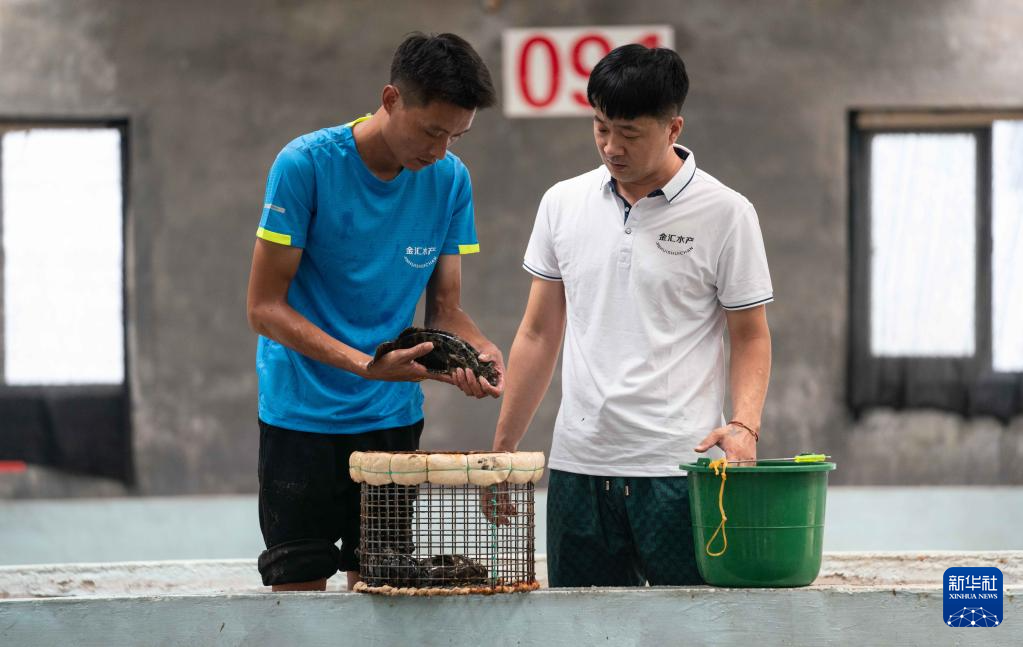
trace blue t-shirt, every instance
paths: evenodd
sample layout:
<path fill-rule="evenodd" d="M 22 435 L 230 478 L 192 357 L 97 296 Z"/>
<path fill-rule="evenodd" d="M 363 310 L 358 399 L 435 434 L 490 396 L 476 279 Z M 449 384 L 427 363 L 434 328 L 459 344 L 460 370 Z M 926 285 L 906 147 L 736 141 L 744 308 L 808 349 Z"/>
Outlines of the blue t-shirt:
<path fill-rule="evenodd" d="M 366 168 L 356 148 L 351 127 L 361 119 L 343 126 L 327 128 L 296 138 L 280 152 L 270 171 L 258 236 L 266 240 L 303 249 L 302 259 L 288 291 L 288 304 L 332 337 L 370 355 L 380 343 L 394 338 L 413 321 L 416 305 L 441 254 L 465 254 L 479 251 L 474 223 L 471 184 L 467 169 L 453 153 L 420 171 L 403 170 L 391 181 L 380 180 Z M 418 383 L 368 380 L 314 360 L 261 335 L 258 341 L 259 415 L 266 423 L 296 430 L 337 434 L 350 434 L 411 424 L 421 419 L 423 395 Z"/>

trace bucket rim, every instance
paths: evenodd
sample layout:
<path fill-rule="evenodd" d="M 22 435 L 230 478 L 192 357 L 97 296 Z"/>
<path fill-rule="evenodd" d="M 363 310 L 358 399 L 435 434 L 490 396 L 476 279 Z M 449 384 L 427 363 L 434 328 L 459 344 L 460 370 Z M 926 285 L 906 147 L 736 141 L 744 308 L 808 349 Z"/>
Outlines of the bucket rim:
<path fill-rule="evenodd" d="M 787 461 L 767 461 L 760 461 L 755 465 L 727 465 L 727 474 L 792 473 L 828 472 L 837 469 L 837 462 L 796 463 Z M 689 472 L 714 474 L 714 470 L 709 465 L 711 459 L 701 458 L 695 463 L 684 463 L 679 465 L 680 469 Z"/>

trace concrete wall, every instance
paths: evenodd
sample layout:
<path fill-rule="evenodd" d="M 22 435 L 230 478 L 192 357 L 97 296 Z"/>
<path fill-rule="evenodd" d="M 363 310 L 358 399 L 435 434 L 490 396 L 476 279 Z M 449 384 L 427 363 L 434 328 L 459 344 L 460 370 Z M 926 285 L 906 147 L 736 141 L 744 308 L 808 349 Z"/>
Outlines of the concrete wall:
<path fill-rule="evenodd" d="M 244 292 L 267 166 L 282 145 L 296 135 L 375 109 L 395 43 L 409 30 L 454 31 L 473 41 L 500 82 L 500 34 L 508 26 L 671 23 L 693 81 L 682 142 L 694 150 L 701 166 L 751 199 L 760 213 L 778 301 L 768 309 L 774 334 L 775 369 L 765 417 L 762 456 L 826 450 L 841 464 L 832 482 L 852 484 L 1023 484 L 1023 420 L 1005 428 L 990 420 L 966 421 L 946 414 L 878 412 L 854 424 L 843 406 L 847 301 L 846 123 L 850 107 L 1023 106 L 1023 7 L 1011 1 L 779 1 L 763 7 L 743 2 L 614 2 L 354 1 L 315 0 L 299 3 L 248 1 L 0 0 L 0 116 L 127 117 L 131 124 L 131 185 L 128 306 L 138 492 L 150 494 L 252 492 L 256 457 L 254 338 L 245 327 Z M 595 167 L 598 162 L 585 119 L 509 120 L 493 109 L 480 115 L 471 134 L 456 149 L 473 171 L 482 254 L 464 262 L 465 304 L 487 334 L 507 350 L 523 308 L 530 278 L 518 269 L 539 196 L 555 180 Z M 488 445 L 499 407 L 492 401 L 477 402 L 428 384 L 426 447 L 474 448 Z M 32 468 L 26 475 L 0 475 L 0 496 L 28 497 L 120 494 L 120 485 Z M 524 445 L 546 451 L 558 401 L 557 380 Z"/>
<path fill-rule="evenodd" d="M 798 645 L 1011 645 L 1023 641 L 1023 629 L 1017 619 L 1023 611 L 1023 595 L 1008 593 L 1003 597 L 1003 624 L 985 631 L 945 626 L 940 591 L 885 588 L 730 589 L 657 587 L 630 589 L 566 589 L 494 596 L 418 597 L 381 597 L 351 593 L 307 593 L 125 597 L 101 596 L 72 599 L 20 600 L 0 601 L 0 640 L 7 644 L 31 647 L 72 642 L 81 646 L 258 646 L 339 644 L 348 645 L 566 645 Z"/>

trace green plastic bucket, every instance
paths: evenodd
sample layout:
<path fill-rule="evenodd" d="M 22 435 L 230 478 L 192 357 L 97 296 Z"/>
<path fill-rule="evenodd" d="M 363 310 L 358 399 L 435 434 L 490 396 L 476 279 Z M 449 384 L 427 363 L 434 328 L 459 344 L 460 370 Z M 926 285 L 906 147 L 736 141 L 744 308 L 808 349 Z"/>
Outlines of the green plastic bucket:
<path fill-rule="evenodd" d="M 708 551 L 706 547 L 720 524 L 719 496 L 722 480 L 709 465 L 711 459 L 701 458 L 694 464 L 683 464 L 679 466 L 688 472 L 688 486 L 697 565 L 702 576 L 708 584 L 725 587 L 793 587 L 810 585 L 816 578 L 821 566 L 828 472 L 837 468 L 832 462 L 800 463 L 781 461 L 758 461 L 755 466 L 728 466 L 722 501 L 727 520 L 723 531 L 728 545 L 721 556 L 707 554 L 720 552 L 725 545 L 722 534 L 718 533 Z"/>

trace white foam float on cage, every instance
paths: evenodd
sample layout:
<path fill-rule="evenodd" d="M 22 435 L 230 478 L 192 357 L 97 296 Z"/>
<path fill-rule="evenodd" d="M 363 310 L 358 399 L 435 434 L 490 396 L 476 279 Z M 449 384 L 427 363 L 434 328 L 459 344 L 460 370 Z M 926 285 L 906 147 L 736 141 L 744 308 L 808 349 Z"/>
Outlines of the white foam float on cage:
<path fill-rule="evenodd" d="M 476 452 L 464 453 L 386 452 L 352 452 L 349 463 L 349 473 L 354 482 L 372 485 L 385 485 L 393 483 L 403 485 L 416 485 L 426 483 L 441 485 L 473 485 L 488 486 L 506 482 L 514 484 L 537 483 L 543 475 L 545 460 L 543 452 Z"/>

